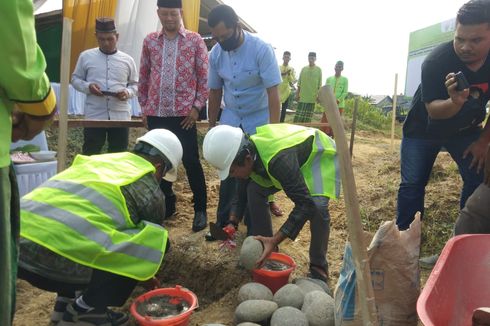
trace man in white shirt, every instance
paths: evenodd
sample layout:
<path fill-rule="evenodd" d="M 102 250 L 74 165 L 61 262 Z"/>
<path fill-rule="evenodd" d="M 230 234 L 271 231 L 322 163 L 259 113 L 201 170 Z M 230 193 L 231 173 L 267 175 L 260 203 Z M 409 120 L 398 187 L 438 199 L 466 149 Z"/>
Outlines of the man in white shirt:
<path fill-rule="evenodd" d="M 72 86 L 79 91 L 87 94 L 84 113 L 86 119 L 103 120 L 131 120 L 131 113 L 130 98 L 137 96 L 138 75 L 133 57 L 117 49 L 118 35 L 113 18 L 100 17 L 96 19 L 96 36 L 99 47 L 87 50 L 81 53 L 71 79 Z M 108 142 L 108 152 L 122 152 L 127 150 L 129 133 L 129 128 L 84 128 L 84 134 L 83 155 L 99 154 L 107 138 Z"/>

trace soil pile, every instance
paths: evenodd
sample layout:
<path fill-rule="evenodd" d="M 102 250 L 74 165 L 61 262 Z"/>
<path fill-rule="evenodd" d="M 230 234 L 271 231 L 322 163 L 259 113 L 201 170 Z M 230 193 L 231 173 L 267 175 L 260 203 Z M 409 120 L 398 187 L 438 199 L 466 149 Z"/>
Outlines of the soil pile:
<path fill-rule="evenodd" d="M 164 259 L 164 264 L 158 275 L 163 287 L 173 287 L 178 284 L 190 289 L 199 297 L 199 309 L 192 314 L 190 326 L 212 323 L 233 324 L 234 312 L 238 304 L 237 295 L 241 286 L 251 281 L 251 273 L 239 267 L 240 244 L 245 237 L 245 227 L 240 225 L 237 235 L 237 249 L 231 249 L 224 246 L 220 246 L 220 242 L 204 242 L 206 230 L 196 233 L 191 232 L 193 215 L 192 194 L 182 168 L 174 188 L 177 195 L 177 213 L 164 223 L 169 232 L 171 243 L 171 250 Z M 396 215 L 396 197 L 399 181 L 399 141 L 395 143 L 395 149 L 391 150 L 390 139 L 379 135 L 361 133 L 356 136 L 353 160 L 354 171 L 364 227 L 368 231 L 374 232 L 382 221 L 394 219 Z M 450 236 L 453 223 L 459 208 L 458 200 L 461 183 L 457 169 L 447 153 L 441 153 L 438 158 L 434 167 L 433 178 L 427 188 L 426 205 L 427 214 L 424 221 L 423 254 L 437 253 Z M 40 326 L 49 325 L 49 318 L 54 302 L 54 294 L 39 290 L 22 281 L 18 281 L 17 311 L 14 326 Z M 346 215 L 343 197 L 330 202 L 331 230 L 328 253 L 330 277 L 330 287 L 334 288 L 338 277 L 347 236 Z M 290 279 L 305 276 L 308 270 L 309 226 L 305 226 L 295 241 L 285 240 L 280 247 L 280 251 L 290 255 L 295 261 L 297 266 Z M 204 163 L 208 192 L 208 221 L 215 221 L 219 189 L 219 182 L 216 172 Z M 274 230 L 277 230 L 285 220 L 293 205 L 283 192 L 276 194 L 276 201 L 285 213 L 283 217 L 273 217 Z M 144 288 L 138 287 L 133 294 L 133 298 L 144 292 Z M 121 309 L 128 311 L 131 300 Z M 423 274 L 423 282 L 427 275 Z M 433 239 L 442 239 L 437 242 Z"/>

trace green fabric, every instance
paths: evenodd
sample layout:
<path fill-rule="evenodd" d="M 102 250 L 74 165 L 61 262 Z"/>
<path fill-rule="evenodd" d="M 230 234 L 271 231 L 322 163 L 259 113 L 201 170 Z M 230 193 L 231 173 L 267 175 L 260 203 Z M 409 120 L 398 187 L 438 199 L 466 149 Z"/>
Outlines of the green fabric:
<path fill-rule="evenodd" d="M 60 82 L 60 64 L 62 36 L 62 21 L 47 25 L 41 26 L 36 28 L 37 36 L 38 43 L 42 50 L 44 54 L 47 64 L 46 73 L 49 78 L 51 82 Z"/>
<path fill-rule="evenodd" d="M 341 108 L 345 108 L 345 99 L 348 94 L 348 80 L 347 78 L 343 76 L 339 76 L 338 79 L 336 76 L 332 76 L 328 78 L 327 77 L 326 84 L 331 87 L 334 94 L 338 102 L 338 107 Z"/>
<path fill-rule="evenodd" d="M 282 150 L 296 146 L 313 136 L 312 150 L 308 159 L 300 168 L 306 184 L 309 190 L 310 195 L 315 196 L 325 196 L 331 198 L 336 198 L 339 190 L 338 187 L 339 183 L 336 166 L 337 166 L 336 150 L 333 142 L 328 136 L 316 129 L 288 124 L 269 124 L 257 128 L 257 133 L 250 137 L 256 148 L 262 162 L 267 172 L 269 179 L 266 179 L 255 173 L 251 173 L 251 177 L 255 182 L 264 187 L 269 187 L 273 186 L 278 189 L 282 189 L 281 184 L 269 173 L 269 164 L 274 157 Z"/>
<path fill-rule="evenodd" d="M 18 218 L 19 220 L 18 188 L 15 179 L 15 174 L 12 166 L 0 168 L 0 262 L 2 269 L 0 276 L 0 324 L 9 326 L 15 310 L 16 287 L 15 286 L 17 276 L 18 241 L 19 225 Z"/>
<path fill-rule="evenodd" d="M 167 231 L 161 226 L 143 221 L 135 225 L 130 217 L 120 187 L 134 182 L 149 172 L 154 172 L 154 166 L 139 156 L 127 152 L 121 153 L 87 156 L 78 155 L 70 168 L 58 174 L 22 198 L 21 236 L 43 246 L 56 253 L 83 265 L 139 280 L 146 280 L 155 275 L 161 264 L 167 240 Z M 58 216 L 67 219 L 66 223 L 52 218 L 43 210 L 44 204 L 70 213 L 66 216 Z M 87 233 L 69 223 L 89 224 L 91 228 L 95 227 L 97 232 L 91 231 Z M 101 204 L 99 199 L 92 199 L 86 194 L 93 190 L 111 205 Z M 93 238 L 99 238 L 103 234 L 110 238 L 104 244 L 97 243 Z M 54 182 L 62 182 L 70 186 L 66 188 L 53 187 Z M 158 253 L 157 262 L 148 255 Z M 140 254 L 131 254 L 128 250 L 132 250 L 136 248 Z M 27 209 L 27 203 L 36 203 L 32 208 Z M 125 221 L 118 221 L 117 216 L 122 216 Z M 83 250 L 73 250 L 73 248 L 83 248 Z M 116 212 L 110 211 L 115 208 Z"/>
<path fill-rule="evenodd" d="M 296 81 L 295 73 L 294 68 L 288 65 L 289 66 L 280 65 L 279 67 L 280 69 L 282 81 L 279 85 L 280 102 L 283 103 L 288 99 L 290 94 L 291 94 L 291 85 L 295 83 Z"/>
<path fill-rule="evenodd" d="M 12 286 L 13 273 L 12 242 L 10 222 L 10 208 L 11 196 L 9 174 L 9 167 L 0 168 L 0 219 L 0 263 L 2 267 L 2 271 L 0 274 L 0 325 L 11 325 L 11 313 L 13 309 L 13 299 L 12 295 L 15 291 L 15 287 Z"/>
<path fill-rule="evenodd" d="M 311 66 L 305 66 L 301 71 L 300 76 L 298 82 L 298 87 L 300 87 L 300 95 L 299 102 L 308 103 L 315 103 L 317 100 L 317 95 L 319 90 L 322 85 L 322 70 L 317 66 L 309 67 Z"/>
<path fill-rule="evenodd" d="M 314 103 L 305 103 L 299 102 L 297 106 L 293 121 L 295 123 L 304 123 L 311 122 L 313 116 L 315 105 Z"/>
<path fill-rule="evenodd" d="M 10 164 L 9 151 L 11 135 L 11 123 L 10 116 L 14 105 L 13 100 L 29 102 L 42 101 L 46 96 L 50 88 L 49 80 L 44 73 L 46 66 L 42 51 L 36 44 L 32 0 L 10 0 L 8 1 L 0 1 L 0 11 L 1 15 L 0 24 L 0 43 L 2 47 L 0 55 L 0 167 L 5 167 Z"/>

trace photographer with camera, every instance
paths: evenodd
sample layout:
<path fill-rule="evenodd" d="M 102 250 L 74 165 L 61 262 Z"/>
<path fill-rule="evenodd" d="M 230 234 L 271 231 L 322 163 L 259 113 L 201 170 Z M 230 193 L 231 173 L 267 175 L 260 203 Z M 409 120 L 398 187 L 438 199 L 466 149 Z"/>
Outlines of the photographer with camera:
<path fill-rule="evenodd" d="M 421 82 L 414 96 L 410 111 L 403 127 L 403 137 L 401 145 L 401 181 L 398 193 L 397 224 L 400 230 L 407 229 L 414 218 L 415 212 L 420 211 L 423 215 L 425 190 L 434 161 L 443 146 L 457 164 L 464 183 L 460 201 L 460 208 L 463 208 L 467 199 L 480 184 L 483 179 L 482 169 L 485 161 L 485 154 L 490 138 L 490 126 L 481 127 L 486 113 L 485 107 L 490 97 L 489 87 L 490 71 L 490 61 L 488 57 L 490 46 L 490 0 L 471 0 L 463 5 L 458 11 L 453 41 L 442 44 L 432 51 L 422 65 Z M 461 85 L 465 82 L 457 72 L 462 72 L 468 81 L 467 85 Z"/>

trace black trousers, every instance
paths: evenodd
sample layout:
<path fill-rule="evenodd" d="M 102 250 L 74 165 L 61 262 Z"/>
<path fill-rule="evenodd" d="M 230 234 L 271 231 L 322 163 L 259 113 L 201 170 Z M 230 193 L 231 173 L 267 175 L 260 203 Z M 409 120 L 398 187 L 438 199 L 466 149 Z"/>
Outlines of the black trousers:
<path fill-rule="evenodd" d="M 109 306 L 122 306 L 127 300 L 136 286 L 138 281 L 130 278 L 99 270 L 93 268 L 92 276 L 89 284 L 74 284 L 51 280 L 39 275 L 19 267 L 18 274 L 18 278 L 22 279 L 28 282 L 32 285 L 43 290 L 51 292 L 56 292 L 58 296 L 62 296 L 74 299 L 76 291 L 82 291 L 83 299 L 86 304 L 94 308 L 98 311 L 103 311 Z"/>
<path fill-rule="evenodd" d="M 100 154 L 103 147 L 107 138 L 108 144 L 108 153 L 122 152 L 126 151 L 128 146 L 129 132 L 129 128 L 84 128 L 84 142 L 82 152 L 85 156 L 86 155 Z"/>
<path fill-rule="evenodd" d="M 293 98 L 293 96 L 291 93 L 290 95 L 286 100 L 286 101 L 282 103 L 281 110 L 280 118 L 280 122 L 284 122 L 285 120 L 286 112 L 292 102 Z"/>
<path fill-rule="evenodd" d="M 207 190 L 202 166 L 200 160 L 197 139 L 197 129 L 195 125 L 191 128 L 187 130 L 183 129 L 180 124 L 184 119 L 186 117 L 164 117 L 148 116 L 147 121 L 149 130 L 160 128 L 163 128 L 169 130 L 175 134 L 181 142 L 183 149 L 183 156 L 182 160 L 188 179 L 190 187 L 193 193 L 194 203 L 194 209 L 196 212 L 201 211 L 206 211 L 207 203 Z M 166 197 L 170 197 L 175 196 L 172 189 L 172 183 L 162 180 L 160 186 Z"/>

